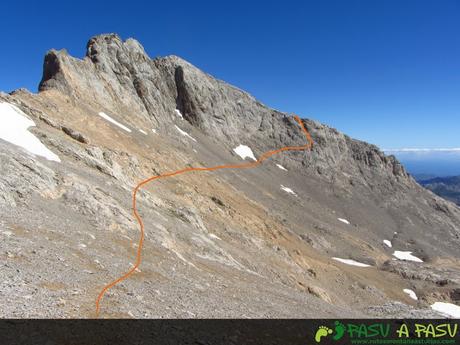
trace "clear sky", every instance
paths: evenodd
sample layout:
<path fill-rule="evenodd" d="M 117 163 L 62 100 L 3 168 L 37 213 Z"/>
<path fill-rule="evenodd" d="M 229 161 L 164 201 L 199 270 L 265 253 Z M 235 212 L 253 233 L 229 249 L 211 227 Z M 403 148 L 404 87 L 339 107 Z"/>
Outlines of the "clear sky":
<path fill-rule="evenodd" d="M 0 90 L 10 91 L 21 86 L 36 91 L 41 75 L 43 56 L 49 48 L 65 48 L 74 56 L 83 57 L 87 40 L 97 33 L 117 32 L 122 38 L 134 37 L 139 40 L 151 57 L 174 54 L 182 57 L 209 73 L 249 92 L 268 106 L 318 120 L 336 128 L 353 137 L 371 142 L 383 148 L 441 148 L 460 147 L 460 0 L 407 0 L 268 1 L 105 1 L 24 1 L 5 1 L 0 12 L 0 31 L 2 35 L 0 62 Z"/>

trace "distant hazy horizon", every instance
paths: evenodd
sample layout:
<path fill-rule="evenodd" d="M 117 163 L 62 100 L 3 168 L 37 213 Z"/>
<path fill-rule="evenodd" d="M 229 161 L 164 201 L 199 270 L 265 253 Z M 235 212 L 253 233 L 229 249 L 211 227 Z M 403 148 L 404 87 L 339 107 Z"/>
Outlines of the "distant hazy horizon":
<path fill-rule="evenodd" d="M 413 175 L 418 175 L 422 174 L 433 175 L 438 177 L 453 176 L 460 176 L 460 149 L 402 149 L 398 150 L 385 150 L 386 154 L 394 154 L 405 167 L 407 171 Z"/>

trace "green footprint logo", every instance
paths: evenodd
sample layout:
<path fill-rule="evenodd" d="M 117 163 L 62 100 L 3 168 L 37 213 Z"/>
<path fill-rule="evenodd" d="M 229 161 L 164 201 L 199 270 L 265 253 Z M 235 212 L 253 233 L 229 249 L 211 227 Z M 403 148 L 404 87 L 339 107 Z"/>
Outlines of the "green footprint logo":
<path fill-rule="evenodd" d="M 340 340 L 343 336 L 345 332 L 346 328 L 344 324 L 338 321 L 335 321 L 335 333 L 333 337 L 333 341 L 334 339 L 335 341 Z"/>
<path fill-rule="evenodd" d="M 315 341 L 318 343 L 320 343 L 322 338 L 327 336 L 333 333 L 333 330 L 325 326 L 319 326 L 317 331 L 316 332 L 315 337 Z"/>

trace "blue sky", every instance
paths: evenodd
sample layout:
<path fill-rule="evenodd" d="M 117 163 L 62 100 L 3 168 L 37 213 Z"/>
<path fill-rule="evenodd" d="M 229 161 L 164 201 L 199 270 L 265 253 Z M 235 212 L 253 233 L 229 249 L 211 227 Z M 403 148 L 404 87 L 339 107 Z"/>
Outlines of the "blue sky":
<path fill-rule="evenodd" d="M 334 127 L 353 137 L 371 142 L 383 148 L 441 148 L 460 147 L 460 2 L 446 0 L 352 1 L 233 1 L 161 1 L 100 2 L 82 1 L 12 1 L 4 3 L 0 15 L 0 31 L 2 35 L 2 47 L 0 57 L 0 90 L 8 91 L 24 86 L 35 91 L 40 80 L 44 53 L 51 48 L 66 48 L 73 56 L 84 56 L 86 42 L 92 35 L 115 31 L 124 38 L 133 37 L 141 42 L 150 56 L 179 55 L 209 73 L 249 92 L 268 106 L 318 120 Z"/>

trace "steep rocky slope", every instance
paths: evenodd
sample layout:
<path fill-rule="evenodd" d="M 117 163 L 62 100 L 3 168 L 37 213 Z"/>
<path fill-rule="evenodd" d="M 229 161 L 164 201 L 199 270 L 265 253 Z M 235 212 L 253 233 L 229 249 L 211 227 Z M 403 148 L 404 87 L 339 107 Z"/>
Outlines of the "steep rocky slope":
<path fill-rule="evenodd" d="M 460 209 L 419 186 L 393 156 L 386 156 L 375 146 L 355 140 L 329 127 L 305 118 L 304 123 L 315 143 L 311 152 L 283 152 L 255 169 L 192 173 L 148 184 L 140 193 L 138 203 L 146 231 L 142 265 L 136 274 L 109 291 L 102 301 L 101 317 L 231 317 L 440 316 L 429 307 L 436 300 L 459 304 L 460 268 Z M 131 212 L 132 187 L 149 176 L 189 167 L 243 162 L 233 149 L 242 144 L 251 148 L 255 156 L 279 147 L 305 144 L 305 137 L 291 115 L 268 108 L 245 92 L 211 77 L 177 56 L 150 59 L 137 41 L 110 34 L 93 37 L 88 43 L 86 57 L 80 61 L 63 51 L 50 50 L 45 57 L 43 77 L 37 95 L 24 90 L 0 95 L 0 102 L 36 122 L 28 130 L 60 159 L 51 161 L 0 139 L 0 226 L 2 262 L 0 290 L 3 317 L 93 317 L 95 298 L 104 285 L 132 267 L 140 230 Z M 415 290 L 419 300 L 412 300 L 402 289 Z M 423 262 L 401 260 L 412 256 Z M 369 267 L 349 265 L 358 262 Z"/>

